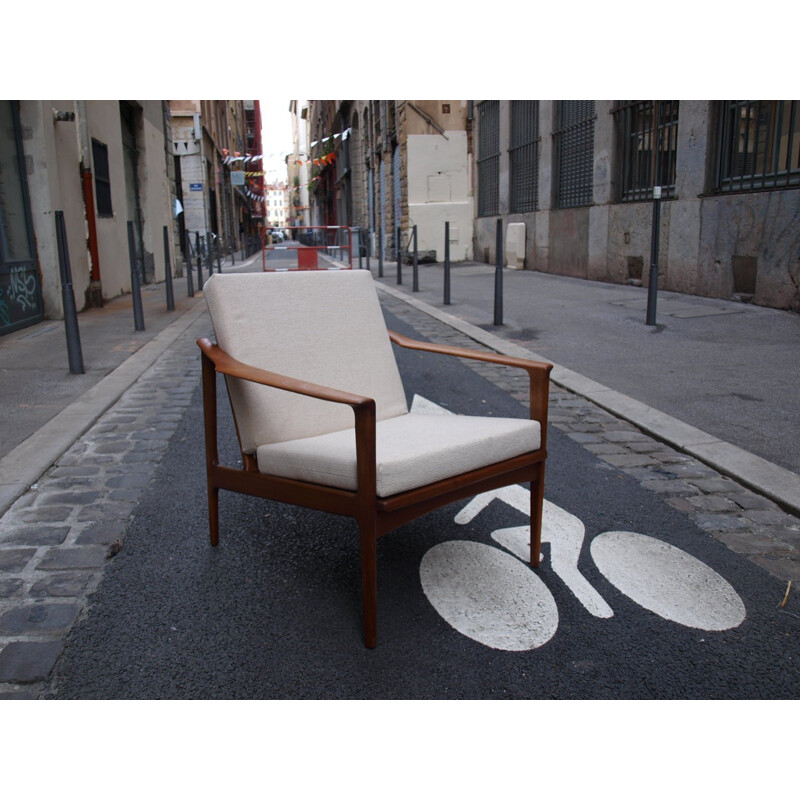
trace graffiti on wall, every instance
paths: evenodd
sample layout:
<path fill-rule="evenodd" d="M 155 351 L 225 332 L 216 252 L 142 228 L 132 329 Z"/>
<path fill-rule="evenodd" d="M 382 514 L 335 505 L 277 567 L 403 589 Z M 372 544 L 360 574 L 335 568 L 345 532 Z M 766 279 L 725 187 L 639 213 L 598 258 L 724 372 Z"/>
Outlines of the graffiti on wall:
<path fill-rule="evenodd" d="M 0 273 L 0 334 L 5 333 L 36 321 L 42 316 L 42 306 L 37 275 L 34 266 L 29 264 L 15 264 Z"/>

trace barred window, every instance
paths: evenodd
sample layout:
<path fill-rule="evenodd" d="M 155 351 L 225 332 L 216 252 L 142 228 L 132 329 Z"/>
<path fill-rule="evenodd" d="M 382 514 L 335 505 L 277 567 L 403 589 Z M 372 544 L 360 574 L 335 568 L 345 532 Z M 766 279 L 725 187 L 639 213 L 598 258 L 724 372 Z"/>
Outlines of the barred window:
<path fill-rule="evenodd" d="M 739 100 L 719 102 L 720 122 L 717 149 L 716 191 L 725 192 L 780 188 L 800 185 L 800 109 L 797 101 L 766 101 Z"/>
<path fill-rule="evenodd" d="M 511 133 L 509 153 L 510 157 L 510 176 L 511 192 L 510 201 L 511 211 L 517 213 L 535 211 L 538 205 L 538 160 L 539 142 L 538 101 L 511 101 Z"/>
<path fill-rule="evenodd" d="M 556 208 L 571 208 L 591 205 L 593 201 L 593 163 L 595 104 L 593 100 L 557 101 L 557 124 L 554 133 L 554 155 L 556 163 L 556 175 L 554 204 Z"/>
<path fill-rule="evenodd" d="M 478 216 L 491 216 L 499 214 L 499 165 L 500 161 L 499 100 L 481 102 L 478 107 L 478 132 L 479 136 L 477 164 L 478 168 Z"/>
<path fill-rule="evenodd" d="M 679 101 L 630 100 L 618 102 L 614 112 L 619 146 L 617 185 L 620 201 L 636 201 L 652 199 L 653 186 L 661 186 L 663 198 L 672 198 L 675 194 L 675 174 Z"/>

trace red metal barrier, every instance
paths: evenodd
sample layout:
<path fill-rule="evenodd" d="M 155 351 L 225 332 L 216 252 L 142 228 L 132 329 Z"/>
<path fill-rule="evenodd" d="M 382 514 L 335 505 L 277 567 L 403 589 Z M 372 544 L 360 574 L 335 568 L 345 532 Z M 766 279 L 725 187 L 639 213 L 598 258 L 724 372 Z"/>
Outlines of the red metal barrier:
<path fill-rule="evenodd" d="M 289 271 L 292 266 L 268 267 L 265 253 L 283 251 L 287 254 L 297 253 L 296 270 L 336 269 L 353 269 L 353 241 L 352 228 L 345 226 L 290 226 L 282 229 L 295 232 L 293 236 L 294 244 L 282 243 L 264 244 L 262 248 L 262 271 Z M 320 266 L 319 254 L 321 250 L 331 256 L 347 252 L 347 262 L 342 261 L 340 265 L 331 265 L 325 262 Z"/>

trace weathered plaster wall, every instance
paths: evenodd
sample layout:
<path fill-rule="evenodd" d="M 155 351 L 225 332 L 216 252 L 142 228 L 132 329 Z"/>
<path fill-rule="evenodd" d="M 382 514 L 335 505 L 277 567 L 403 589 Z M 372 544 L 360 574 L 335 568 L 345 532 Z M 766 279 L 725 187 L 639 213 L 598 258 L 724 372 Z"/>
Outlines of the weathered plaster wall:
<path fill-rule="evenodd" d="M 409 135 L 407 141 L 408 174 L 408 226 L 417 225 L 419 250 L 436 250 L 438 260 L 444 259 L 444 222 L 450 221 L 450 256 L 453 261 L 468 260 L 472 255 L 471 235 L 473 210 L 467 179 L 467 136 L 465 131 L 449 130 L 445 134 Z"/>

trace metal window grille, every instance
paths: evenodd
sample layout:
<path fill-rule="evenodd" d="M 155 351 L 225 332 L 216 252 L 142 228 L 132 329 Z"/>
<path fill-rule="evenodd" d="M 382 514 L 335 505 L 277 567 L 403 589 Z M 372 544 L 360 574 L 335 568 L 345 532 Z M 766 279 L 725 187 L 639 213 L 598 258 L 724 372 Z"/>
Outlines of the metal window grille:
<path fill-rule="evenodd" d="M 478 168 L 478 216 L 496 216 L 499 212 L 499 165 L 500 159 L 499 100 L 481 102 L 478 107 L 478 124 L 479 136 L 477 164 Z"/>
<path fill-rule="evenodd" d="M 675 180 L 679 102 L 674 100 L 658 101 L 619 101 L 614 111 L 620 149 L 617 182 L 620 201 L 638 201 L 652 199 L 653 186 L 661 186 L 663 199 L 675 197 Z"/>
<path fill-rule="evenodd" d="M 739 100 L 719 102 L 721 120 L 717 149 L 716 192 L 749 191 L 800 186 L 800 111 L 798 101 L 766 101 Z"/>
<path fill-rule="evenodd" d="M 97 215 L 103 217 L 113 217 L 111 194 L 108 149 L 106 145 L 92 138 L 92 155 L 94 171 Z"/>
<path fill-rule="evenodd" d="M 511 101 L 511 134 L 509 151 L 510 159 L 510 199 L 511 211 L 516 213 L 535 211 L 538 206 L 538 165 L 539 143 L 538 101 Z"/>
<path fill-rule="evenodd" d="M 594 142 L 595 104 L 593 100 L 579 100 L 577 101 L 558 101 L 557 111 L 558 126 L 554 132 L 554 151 L 556 162 L 556 183 L 555 208 L 567 208 L 591 205 L 593 201 L 593 156 Z"/>

